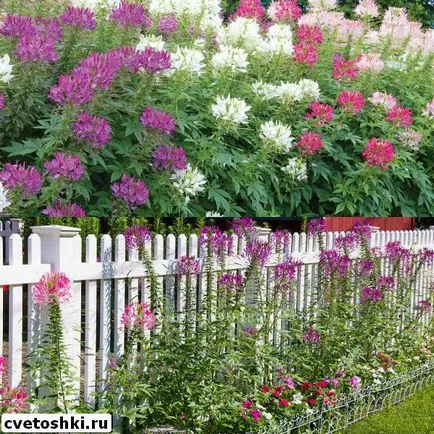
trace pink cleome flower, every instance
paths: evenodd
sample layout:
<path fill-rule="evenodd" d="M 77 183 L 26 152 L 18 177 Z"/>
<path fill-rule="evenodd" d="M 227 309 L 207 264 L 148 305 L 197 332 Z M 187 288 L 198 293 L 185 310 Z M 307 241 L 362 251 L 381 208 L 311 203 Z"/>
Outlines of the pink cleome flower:
<path fill-rule="evenodd" d="M 51 87 L 49 91 L 48 98 L 53 101 L 61 105 L 72 104 L 70 105 L 79 106 L 88 103 L 93 99 L 93 91 L 91 82 L 88 76 L 87 76 L 81 72 L 73 75 L 63 75 L 59 77 L 58 84 Z"/>
<path fill-rule="evenodd" d="M 305 115 L 305 119 L 313 119 L 317 120 L 316 125 L 319 126 L 324 126 L 328 123 L 332 121 L 334 116 L 333 107 L 327 104 L 316 102 L 312 102 L 309 107 L 310 112 Z"/>
<path fill-rule="evenodd" d="M 310 220 L 307 224 L 307 234 L 311 236 L 320 235 L 328 231 L 326 219 L 322 218 L 318 218 L 316 219 Z"/>
<path fill-rule="evenodd" d="M 121 317 L 121 324 L 130 329 L 136 326 L 142 326 L 150 331 L 154 326 L 156 321 L 156 317 L 151 311 L 148 305 L 144 303 L 138 303 L 137 302 L 126 306 L 124 311 Z"/>
<path fill-rule="evenodd" d="M 379 92 L 374 92 L 370 98 L 369 97 L 369 101 L 374 105 L 377 106 L 381 106 L 386 109 L 389 110 L 393 109 L 398 103 L 395 97 L 391 95 L 385 93 Z"/>
<path fill-rule="evenodd" d="M 318 62 L 318 52 L 316 47 L 306 42 L 302 42 L 294 45 L 293 50 L 294 48 L 294 53 L 292 58 L 294 62 L 304 65 L 306 65 L 311 68 Z"/>
<path fill-rule="evenodd" d="M 5 107 L 5 98 L 4 94 L 0 92 L 0 110 L 3 110 Z"/>
<path fill-rule="evenodd" d="M 302 9 L 298 4 L 298 0 L 279 0 L 271 2 L 267 12 L 272 21 L 277 22 L 284 22 L 289 23 L 297 21 L 302 15 Z"/>
<path fill-rule="evenodd" d="M 127 207 L 132 210 L 148 202 L 149 198 L 149 191 L 144 182 L 128 175 L 124 174 L 121 178 L 121 181 L 118 183 L 113 183 L 111 188 L 113 193 L 114 197 L 121 200 L 125 202 Z"/>
<path fill-rule="evenodd" d="M 39 305 L 45 305 L 49 303 L 54 302 L 61 304 L 62 303 L 68 302 L 71 296 L 71 282 L 67 276 L 63 273 L 55 272 L 45 274 L 33 288 L 33 298 L 35 303 Z"/>
<path fill-rule="evenodd" d="M 321 137 L 319 133 L 313 132 L 306 132 L 301 136 L 299 141 L 297 145 L 301 150 L 301 155 L 313 155 L 323 148 L 323 142 Z"/>
<path fill-rule="evenodd" d="M 309 45 L 317 45 L 322 44 L 323 40 L 323 34 L 319 26 L 315 25 L 311 26 L 306 24 L 303 24 L 298 27 L 297 34 L 299 41 Z"/>
<path fill-rule="evenodd" d="M 395 149 L 392 144 L 388 141 L 376 138 L 372 138 L 368 143 L 363 153 L 363 156 L 369 166 L 376 166 L 383 170 L 386 170 L 392 161 L 395 155 Z"/>
<path fill-rule="evenodd" d="M 356 91 L 346 90 L 339 95 L 337 100 L 338 104 L 342 107 L 344 111 L 356 114 L 360 113 L 363 109 L 365 105 L 365 100 L 361 92 Z"/>
<path fill-rule="evenodd" d="M 33 195 L 37 194 L 41 191 L 43 182 L 40 173 L 33 167 L 27 166 L 26 163 L 18 163 L 16 164 L 6 163 L 0 173 L 0 180 L 7 189 L 21 189 L 24 198 L 28 198 Z"/>
<path fill-rule="evenodd" d="M 341 56 L 337 56 L 334 61 L 333 66 L 333 71 L 332 75 L 335 80 L 339 82 L 344 80 L 349 81 L 356 79 L 361 69 L 357 66 L 357 62 L 353 60 L 347 60 L 349 61 L 344 60 Z"/>
<path fill-rule="evenodd" d="M 259 0 L 241 0 L 237 9 L 234 16 L 241 17 L 252 18 L 261 21 L 264 19 L 265 13 L 264 8 Z"/>
<path fill-rule="evenodd" d="M 37 28 L 32 17 L 16 15 L 7 15 L 0 24 L 0 32 L 3 36 L 21 38 L 27 36 L 35 35 L 37 31 Z"/>
<path fill-rule="evenodd" d="M 238 292 L 242 290 L 244 283 L 244 279 L 242 275 L 226 273 L 221 275 L 218 281 L 219 288 L 229 292 L 234 293 Z"/>
<path fill-rule="evenodd" d="M 175 15 L 167 15 L 169 16 L 164 16 L 160 18 L 158 22 L 158 26 L 157 26 L 160 33 L 165 34 L 167 35 L 175 32 L 179 27 L 179 22 Z"/>
<path fill-rule="evenodd" d="M 23 63 L 31 62 L 52 63 L 58 61 L 58 54 L 56 50 L 56 41 L 54 38 L 38 33 L 36 35 L 24 36 L 19 40 L 14 53 Z"/>
<path fill-rule="evenodd" d="M 362 289 L 360 297 L 360 303 L 364 304 L 369 303 L 377 303 L 383 299 L 383 294 L 380 288 L 365 287 L 367 288 Z"/>
<path fill-rule="evenodd" d="M 2 356 L 0 356 L 0 378 L 1 380 L 1 375 L 5 374 L 7 371 L 7 363 L 8 361 L 6 357 Z"/>
<path fill-rule="evenodd" d="M 387 121 L 391 123 L 397 127 L 402 127 L 407 128 L 414 122 L 411 111 L 409 108 L 396 105 L 389 111 L 387 117 Z"/>

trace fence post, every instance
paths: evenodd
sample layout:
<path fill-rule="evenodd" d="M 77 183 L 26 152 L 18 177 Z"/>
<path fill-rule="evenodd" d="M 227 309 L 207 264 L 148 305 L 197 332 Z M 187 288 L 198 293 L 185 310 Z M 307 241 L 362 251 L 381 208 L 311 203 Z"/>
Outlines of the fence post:
<path fill-rule="evenodd" d="M 73 264 L 77 264 L 78 267 L 81 262 L 81 244 L 78 242 L 80 229 L 72 227 L 54 225 L 52 226 L 36 226 L 31 228 L 33 233 L 37 234 L 40 238 L 41 242 L 41 262 L 45 264 L 51 264 L 51 270 L 54 272 L 62 272 L 66 264 L 69 268 Z M 71 292 L 72 292 L 70 302 L 61 305 L 63 323 L 64 325 L 64 339 L 66 347 L 66 351 L 72 368 L 73 388 L 73 394 L 70 399 L 78 400 L 80 388 L 80 378 L 81 334 L 81 282 L 72 283 Z"/>

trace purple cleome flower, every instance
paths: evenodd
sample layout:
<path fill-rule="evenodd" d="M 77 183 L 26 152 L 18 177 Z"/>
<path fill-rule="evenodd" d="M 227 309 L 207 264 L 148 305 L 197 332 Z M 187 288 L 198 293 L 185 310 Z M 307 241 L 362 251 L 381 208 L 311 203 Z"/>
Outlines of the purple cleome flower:
<path fill-rule="evenodd" d="M 121 178 L 121 182 L 112 184 L 112 192 L 115 198 L 119 199 L 125 202 L 129 209 L 133 210 L 142 205 L 148 202 L 149 198 L 149 191 L 144 182 L 128 175 L 124 174 Z"/>
<path fill-rule="evenodd" d="M 29 167 L 24 163 L 10 164 L 12 163 L 6 163 L 0 173 L 0 180 L 7 189 L 13 189 L 17 188 L 21 189 L 24 197 L 27 198 L 34 194 L 38 194 L 42 188 L 42 178 L 38 171 L 33 167 Z"/>
<path fill-rule="evenodd" d="M 59 198 L 53 206 L 49 206 L 42 211 L 42 214 L 46 215 L 50 217 L 60 217 L 64 218 L 68 217 L 81 218 L 86 216 L 84 209 L 80 206 L 74 203 L 67 203 L 63 204 Z"/>
<path fill-rule="evenodd" d="M 181 147 L 173 147 L 165 145 L 161 145 L 160 147 L 155 150 L 152 154 L 152 161 L 153 165 L 156 169 L 173 171 L 178 170 L 183 170 L 187 168 L 187 160 L 184 149 Z"/>
<path fill-rule="evenodd" d="M 56 18 L 36 17 L 34 20 L 35 25 L 37 30 L 37 34 L 45 36 L 45 37 L 54 39 L 56 41 L 61 41 L 63 38 L 63 32 L 59 20 Z"/>
<path fill-rule="evenodd" d="M 23 36 L 17 44 L 14 54 L 24 62 L 33 62 L 52 63 L 58 60 L 58 54 L 56 50 L 56 43 L 55 39 L 38 33 L 35 35 Z"/>
<path fill-rule="evenodd" d="M 364 276 L 369 277 L 372 273 L 374 269 L 374 264 L 372 260 L 368 259 L 361 259 L 359 263 L 359 273 Z"/>
<path fill-rule="evenodd" d="M 181 275 L 185 275 L 189 276 L 194 275 L 198 275 L 200 272 L 200 263 L 198 259 L 196 257 L 183 255 L 185 256 L 181 256 L 178 260 L 178 273 Z"/>
<path fill-rule="evenodd" d="M 93 92 L 89 78 L 80 73 L 80 74 L 69 75 L 65 76 L 65 75 L 59 77 L 58 84 L 51 87 L 48 96 L 49 99 L 61 105 L 70 104 L 77 106 L 85 104 L 91 101 L 93 97 Z"/>
<path fill-rule="evenodd" d="M 354 226 L 352 230 L 352 232 L 356 234 L 360 239 L 361 241 L 364 240 L 369 240 L 371 235 L 371 230 L 368 220 L 363 220 L 365 221 L 357 221 Z"/>
<path fill-rule="evenodd" d="M 424 312 L 428 313 L 432 311 L 432 303 L 428 300 L 420 300 L 417 307 Z"/>
<path fill-rule="evenodd" d="M 256 236 L 257 232 L 253 219 L 250 217 L 245 217 L 236 219 L 231 222 L 231 228 L 238 237 L 244 237 L 248 239 L 252 239 Z"/>
<path fill-rule="evenodd" d="M 168 35 L 174 32 L 178 29 L 179 25 L 179 22 L 175 15 L 169 15 L 161 18 L 158 22 L 158 26 L 157 26 L 160 33 Z"/>
<path fill-rule="evenodd" d="M 144 247 L 147 242 L 151 241 L 152 235 L 149 229 L 142 225 L 135 225 L 125 230 L 124 235 L 126 242 L 126 247 L 129 249 L 136 249 L 142 247 Z"/>
<path fill-rule="evenodd" d="M 149 47 L 142 51 L 138 51 L 134 49 L 130 52 L 130 50 L 123 49 L 121 55 L 125 57 L 125 62 L 124 66 L 133 73 L 137 73 L 143 71 L 145 71 L 150 74 L 155 74 L 164 72 L 170 69 L 172 64 L 170 55 L 167 51 L 161 50 L 156 50 L 150 47 Z"/>
<path fill-rule="evenodd" d="M 333 274 L 337 273 L 341 278 L 345 277 L 349 269 L 351 261 L 348 257 L 339 253 L 335 250 L 323 250 L 320 254 L 320 264 L 323 268 L 325 274 L 330 277 Z"/>
<path fill-rule="evenodd" d="M 218 281 L 218 284 L 221 289 L 234 293 L 242 290 L 244 283 L 244 279 L 242 275 L 226 273 L 221 275 Z"/>
<path fill-rule="evenodd" d="M 71 75 L 75 76 L 77 74 L 87 78 L 91 84 L 92 89 L 108 89 L 111 85 L 122 67 L 122 62 L 118 55 L 113 50 L 105 53 L 94 53 L 83 59 L 79 65 L 72 71 Z"/>
<path fill-rule="evenodd" d="M 355 250 L 359 247 L 359 237 L 353 232 L 351 232 L 346 235 L 337 237 L 335 241 L 336 248 L 341 251 L 345 251 L 349 252 Z"/>
<path fill-rule="evenodd" d="M 254 240 L 247 243 L 244 255 L 246 256 L 252 265 L 254 264 L 261 267 L 265 266 L 265 265 L 269 258 L 271 254 L 271 248 L 268 243 L 257 240 Z"/>
<path fill-rule="evenodd" d="M 364 304 L 369 303 L 376 303 L 382 300 L 383 298 L 383 294 L 380 288 L 365 287 L 367 288 L 362 289 L 360 299 L 360 303 Z"/>
<path fill-rule="evenodd" d="M 315 344 L 320 342 L 321 338 L 321 336 L 319 332 L 315 330 L 311 327 L 310 327 L 304 331 L 303 336 L 303 340 L 307 341 L 305 342 L 315 343 Z"/>
<path fill-rule="evenodd" d="M 411 252 L 407 249 L 404 248 L 399 241 L 394 241 L 396 242 L 390 242 L 386 244 L 385 249 L 386 254 L 391 261 L 395 262 L 400 259 L 403 258 L 410 256 Z"/>
<path fill-rule="evenodd" d="M 101 117 L 95 116 L 83 111 L 78 117 L 76 121 L 72 124 L 72 129 L 74 136 L 78 142 L 82 142 L 95 149 L 102 149 L 111 139 L 111 128 L 107 120 Z"/>
<path fill-rule="evenodd" d="M 37 29 L 32 17 L 16 15 L 7 15 L 4 19 L 2 24 L 0 27 L 0 32 L 3 36 L 14 37 L 20 38 L 25 36 L 36 35 Z"/>
<path fill-rule="evenodd" d="M 166 135 L 171 136 L 176 128 L 176 122 L 172 115 L 159 110 L 155 110 L 151 107 L 147 107 L 141 116 L 140 120 L 142 124 L 146 127 L 157 130 Z"/>
<path fill-rule="evenodd" d="M 115 21 L 119 26 L 124 27 L 139 27 L 143 25 L 146 27 L 150 27 L 153 24 L 149 17 L 146 16 L 144 7 L 140 4 L 136 3 L 131 3 L 126 1 L 122 1 L 118 7 L 112 10 L 110 16 L 111 20 Z"/>
<path fill-rule="evenodd" d="M 45 162 L 44 166 L 48 171 L 50 175 L 54 178 L 63 178 L 69 180 L 78 180 L 84 176 L 85 170 L 81 163 L 81 161 L 79 157 L 75 155 L 71 155 L 66 153 L 56 152 L 53 160 Z"/>
<path fill-rule="evenodd" d="M 201 229 L 199 239 L 199 244 L 203 247 L 209 247 L 212 253 L 220 257 L 226 254 L 231 253 L 233 245 L 232 237 L 222 232 L 218 227 L 212 226 L 206 226 Z"/>
<path fill-rule="evenodd" d="M 327 225 L 325 219 L 321 218 L 320 218 L 309 221 L 307 225 L 307 231 L 309 235 L 319 235 L 325 232 L 327 232 Z"/>
<path fill-rule="evenodd" d="M 283 262 L 276 265 L 274 269 L 274 279 L 275 289 L 282 292 L 288 292 L 291 287 L 291 283 L 296 279 L 298 272 L 301 268 L 303 264 L 301 261 L 296 261 L 290 258 Z"/>
<path fill-rule="evenodd" d="M 426 263 L 428 265 L 432 265 L 434 261 L 434 250 L 428 249 L 429 248 L 424 248 L 419 251 L 419 253 L 420 259 L 422 263 Z"/>
<path fill-rule="evenodd" d="M 395 286 L 395 280 L 393 276 L 380 276 L 377 280 L 377 287 L 383 291 L 390 291 L 394 290 Z"/>
<path fill-rule="evenodd" d="M 84 30 L 92 30 L 96 28 L 96 22 L 94 13 L 91 9 L 87 8 L 82 8 L 69 6 L 64 13 L 60 18 L 60 20 L 63 24 L 80 28 Z"/>
<path fill-rule="evenodd" d="M 3 110 L 5 107 L 5 98 L 4 94 L 0 92 L 0 110 Z"/>

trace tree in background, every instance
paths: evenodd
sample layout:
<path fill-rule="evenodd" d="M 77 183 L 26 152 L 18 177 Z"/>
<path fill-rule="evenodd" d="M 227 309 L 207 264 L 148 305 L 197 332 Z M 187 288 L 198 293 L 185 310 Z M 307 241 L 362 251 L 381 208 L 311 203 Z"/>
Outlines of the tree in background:
<path fill-rule="evenodd" d="M 381 8 L 386 9 L 389 7 L 401 7 L 406 8 L 411 19 L 417 21 L 422 22 L 425 27 L 434 27 L 434 0 L 377 0 L 376 2 Z M 339 0 L 340 8 L 349 16 L 351 16 L 359 0 Z M 234 12 L 237 8 L 240 0 L 222 0 L 222 4 L 227 13 L 230 14 Z M 308 0 L 299 0 L 299 3 L 305 11 L 307 8 Z M 266 8 L 270 4 L 271 0 L 261 0 L 261 2 Z"/>

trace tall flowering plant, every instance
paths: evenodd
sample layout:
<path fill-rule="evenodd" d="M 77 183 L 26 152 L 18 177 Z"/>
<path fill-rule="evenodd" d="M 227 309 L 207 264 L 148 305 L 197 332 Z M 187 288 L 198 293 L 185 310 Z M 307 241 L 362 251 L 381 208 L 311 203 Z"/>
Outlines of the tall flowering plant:
<path fill-rule="evenodd" d="M 71 295 L 71 283 L 68 277 L 62 273 L 55 272 L 45 274 L 33 288 L 33 301 L 36 307 L 47 312 L 47 321 L 42 339 L 35 351 L 30 356 L 30 371 L 36 378 L 41 377 L 41 384 L 34 399 L 49 411 L 67 413 L 74 404 L 71 402 L 72 388 L 72 372 L 70 363 L 67 356 L 64 338 L 64 327 L 60 305 L 69 302 Z"/>

